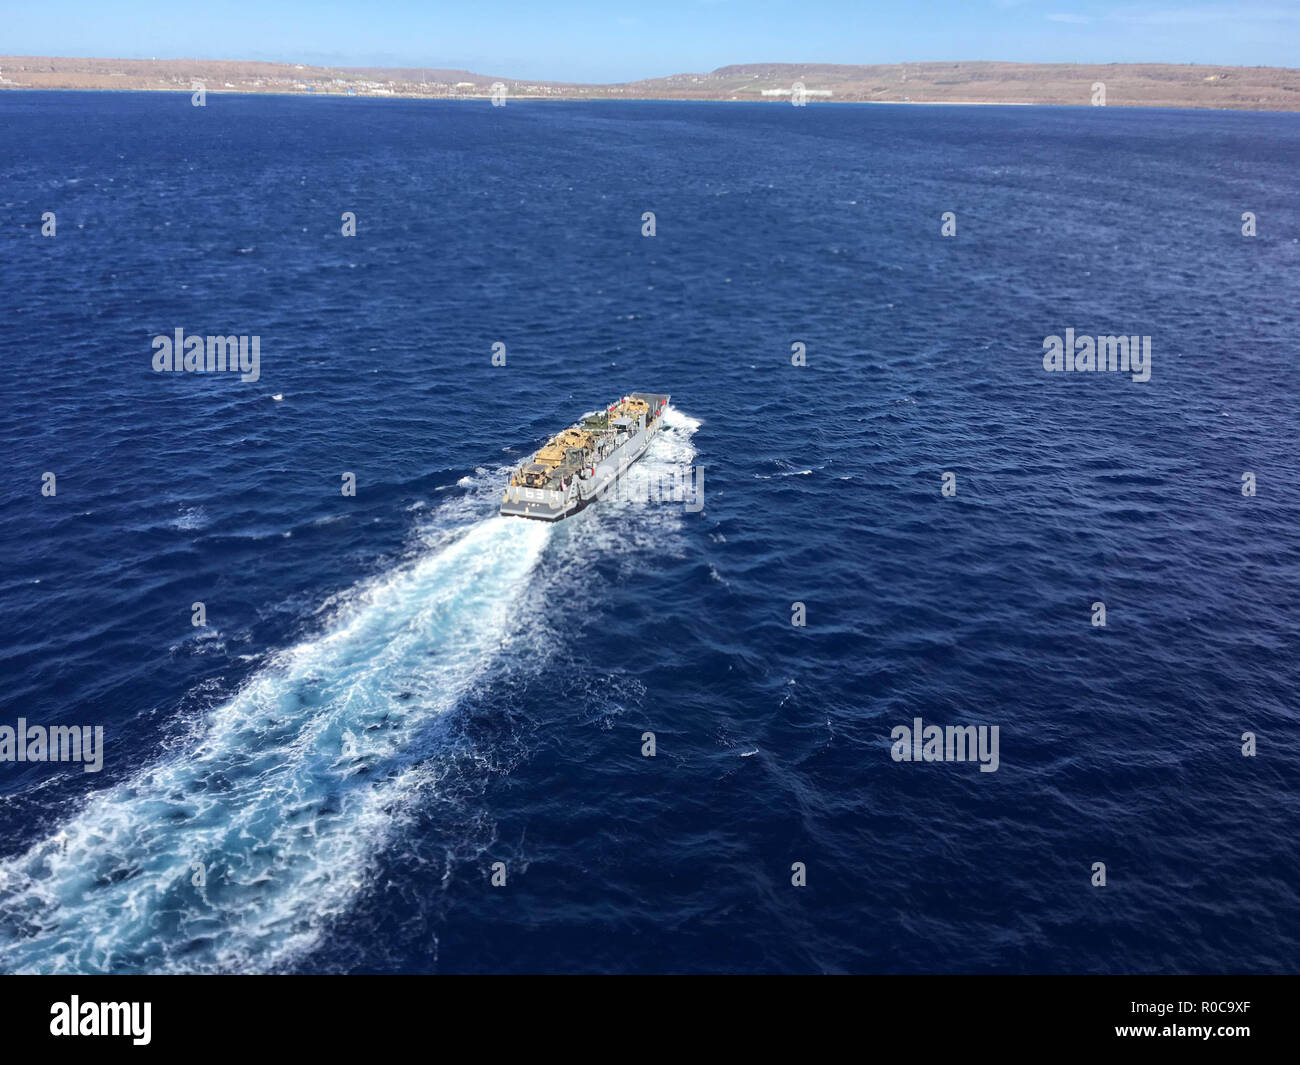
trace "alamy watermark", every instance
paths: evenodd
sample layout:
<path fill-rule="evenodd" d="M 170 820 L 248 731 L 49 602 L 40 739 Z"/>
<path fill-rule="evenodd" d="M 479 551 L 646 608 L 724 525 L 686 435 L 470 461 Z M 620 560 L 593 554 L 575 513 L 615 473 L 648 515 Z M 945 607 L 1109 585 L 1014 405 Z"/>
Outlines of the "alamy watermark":
<path fill-rule="evenodd" d="M 1067 328 L 1064 337 L 1053 335 L 1044 338 L 1043 368 L 1049 372 L 1080 372 L 1103 371 L 1130 373 L 1133 382 L 1148 382 L 1151 376 L 1151 336 L 1076 336 L 1073 328 Z"/>
<path fill-rule="evenodd" d="M 33 762 L 84 762 L 84 772 L 91 773 L 101 771 L 103 764 L 103 726 L 52 726 L 28 725 L 25 718 L 19 717 L 16 726 L 0 725 L 0 762 L 28 763 Z"/>
<path fill-rule="evenodd" d="M 239 373 L 241 382 L 256 382 L 260 376 L 260 335 L 246 336 L 222 335 L 185 335 L 183 329 L 177 327 L 172 336 L 160 335 L 153 337 L 152 345 L 154 352 L 151 365 L 155 372 L 180 372 L 195 373 L 228 372 Z"/>
<path fill-rule="evenodd" d="M 891 730 L 890 737 L 894 742 L 890 754 L 895 762 L 956 762 L 979 761 L 981 773 L 994 772 L 999 768 L 999 726 L 978 725 L 954 726 L 924 725 L 922 719 L 917 716 L 911 726 L 899 725 Z"/>
<path fill-rule="evenodd" d="M 51 1018 L 49 1030 L 51 1036 L 72 1036 L 77 1037 L 94 1036 L 131 1037 L 134 1045 L 148 1045 L 151 1040 L 151 1003 L 81 1001 L 78 995 L 71 995 L 69 1001 L 55 1001 L 50 1008 Z"/>
<path fill-rule="evenodd" d="M 702 510 L 704 504 L 703 493 L 704 467 L 700 465 L 685 466 L 677 465 L 659 469 L 640 468 L 635 476 L 625 476 L 613 480 L 598 491 L 596 497 L 601 500 L 619 500 L 640 503 L 681 503 L 687 512 L 696 513 Z"/>

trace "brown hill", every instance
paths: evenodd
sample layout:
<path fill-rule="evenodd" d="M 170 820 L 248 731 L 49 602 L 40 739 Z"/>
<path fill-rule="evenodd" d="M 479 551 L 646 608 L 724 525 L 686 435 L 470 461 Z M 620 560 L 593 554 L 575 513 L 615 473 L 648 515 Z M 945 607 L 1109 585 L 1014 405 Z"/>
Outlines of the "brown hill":
<path fill-rule="evenodd" d="M 1091 105 L 1096 82 L 1104 83 L 1107 106 L 1192 107 L 1300 111 L 1300 70 L 1291 68 L 1142 64 L 1083 65 L 981 62 L 857 65 L 768 63 L 725 66 L 708 73 L 687 73 L 618 84 L 590 84 L 532 81 L 452 69 L 327 67 L 229 60 L 146 60 L 0 56 L 0 88 L 190 91 L 198 81 L 210 92 L 272 92 L 456 98 L 486 97 L 494 83 L 504 83 L 511 98 L 590 99 L 789 100 L 796 82 L 804 85 L 810 101 Z"/>

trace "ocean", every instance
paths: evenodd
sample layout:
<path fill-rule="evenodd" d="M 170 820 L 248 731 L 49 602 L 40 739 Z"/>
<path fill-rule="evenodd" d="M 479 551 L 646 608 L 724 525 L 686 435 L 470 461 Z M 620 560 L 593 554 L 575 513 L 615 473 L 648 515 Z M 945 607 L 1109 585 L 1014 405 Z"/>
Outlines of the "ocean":
<path fill-rule="evenodd" d="M 1300 115 L 1102 108 L 384 100 L 169 94 L 0 92 L 0 274 L 5 312 L 0 499 L 0 725 L 103 727 L 102 765 L 0 760 L 0 972 L 887 972 L 1295 972 L 1300 948 L 1297 406 Z M 685 468 L 702 470 L 703 506 L 608 499 L 555 526 L 496 516 L 503 479 L 551 432 L 633 390 L 671 393 L 664 431 L 630 477 L 647 488 Z M 257 375 L 155 372 L 153 342 L 175 332 L 260 338 Z M 1149 336 L 1149 376 L 1045 370 L 1045 338 Z M 998 762 L 913 758 L 897 729 L 996 726 Z"/>

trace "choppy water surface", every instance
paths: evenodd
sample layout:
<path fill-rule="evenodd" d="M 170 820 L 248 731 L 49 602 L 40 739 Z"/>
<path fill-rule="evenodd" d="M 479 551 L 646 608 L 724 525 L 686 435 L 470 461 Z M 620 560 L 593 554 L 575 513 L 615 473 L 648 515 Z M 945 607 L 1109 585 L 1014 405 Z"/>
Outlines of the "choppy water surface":
<path fill-rule="evenodd" d="M 1297 383 L 1300 119 L 1290 115 L 1088 109 L 622 104 L 481 104 L 208 96 L 0 94 L 0 211 L 5 370 L 0 417 L 11 471 L 0 487 L 0 723 L 103 724 L 105 768 L 0 763 L 0 967 L 7 971 L 1294 971 L 1300 939 L 1297 856 Z M 634 475 L 649 484 L 682 465 L 704 465 L 704 511 L 612 500 L 554 528 L 493 516 L 501 475 L 548 432 L 634 388 L 673 393 L 666 430 Z M 261 336 L 261 380 L 153 374 L 150 339 L 176 330 Z M 1042 341 L 1067 330 L 1152 336 L 1152 378 L 1043 372 Z M 1000 727 L 1000 768 L 893 762 L 889 731 L 914 720 Z M 1256 213 L 1259 236 L 1241 237 L 1242 212 Z"/>

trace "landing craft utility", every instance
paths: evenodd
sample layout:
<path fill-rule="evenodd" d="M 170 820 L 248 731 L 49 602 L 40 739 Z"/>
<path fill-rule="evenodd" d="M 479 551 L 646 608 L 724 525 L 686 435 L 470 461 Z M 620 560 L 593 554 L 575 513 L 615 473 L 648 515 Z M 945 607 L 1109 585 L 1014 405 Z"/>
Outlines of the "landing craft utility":
<path fill-rule="evenodd" d="M 555 522 L 576 514 L 616 482 L 645 451 L 659 430 L 670 396 L 650 393 L 631 393 L 601 412 L 591 412 L 547 442 L 533 457 L 514 471 L 502 497 L 500 514 Z"/>

